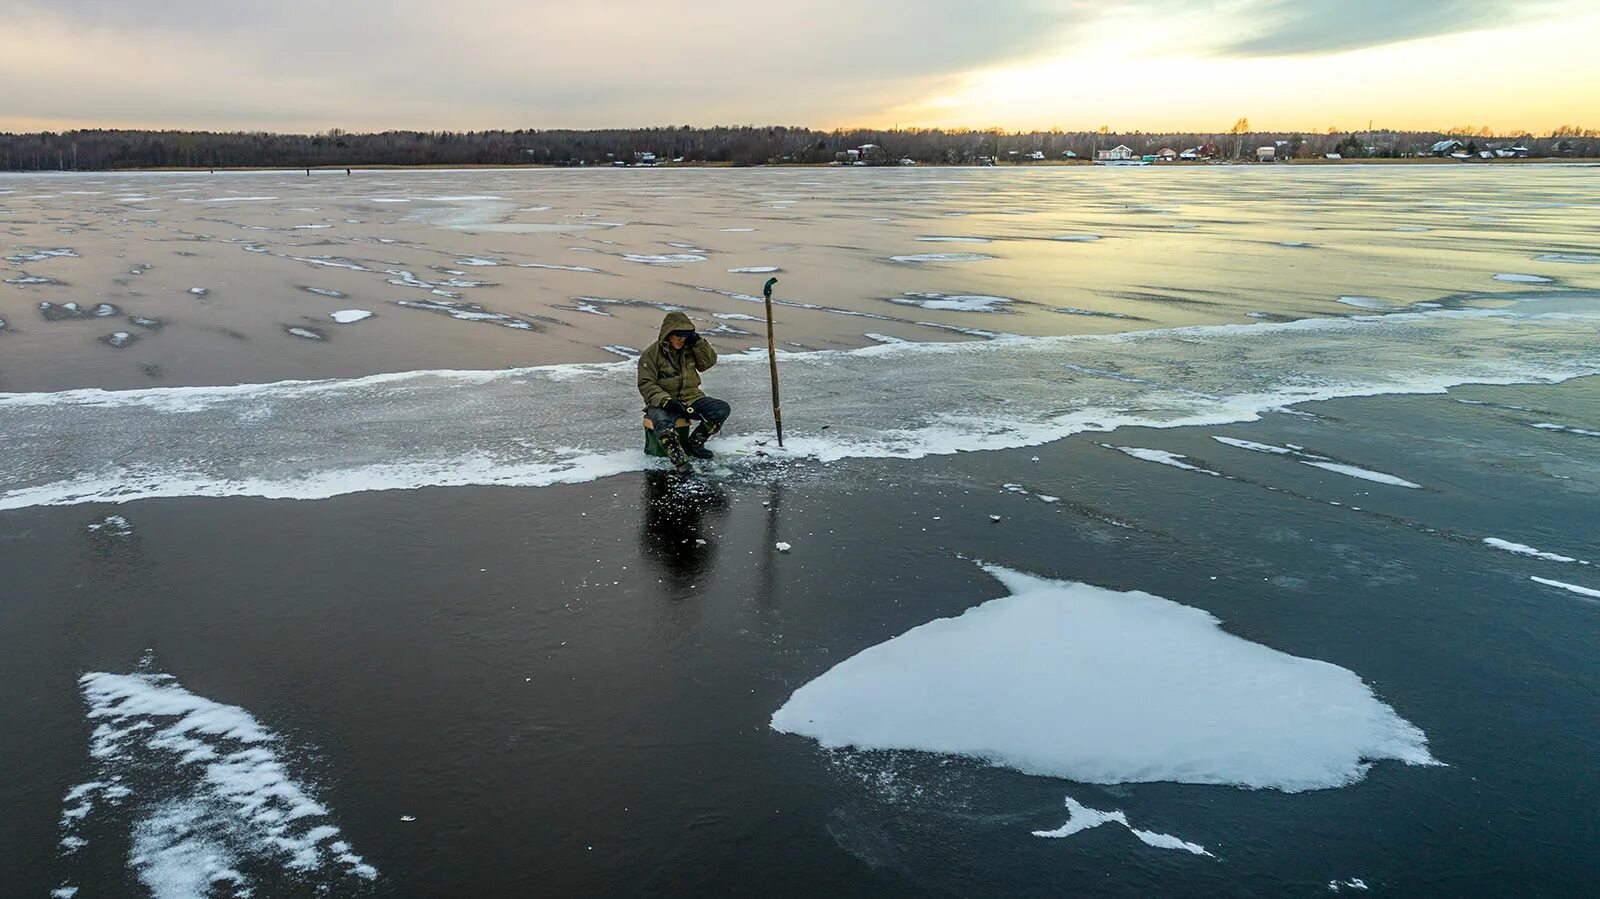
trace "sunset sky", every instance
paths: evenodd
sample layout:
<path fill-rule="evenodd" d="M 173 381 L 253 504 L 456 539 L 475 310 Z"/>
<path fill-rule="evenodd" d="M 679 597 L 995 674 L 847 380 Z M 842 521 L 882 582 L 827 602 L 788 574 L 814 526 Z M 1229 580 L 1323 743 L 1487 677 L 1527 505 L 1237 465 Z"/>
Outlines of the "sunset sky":
<path fill-rule="evenodd" d="M 1561 123 L 1600 127 L 1600 81 L 1593 58 L 1600 43 L 1600 4 L 1590 0 L 1062 0 L 871 2 L 867 0 L 704 0 L 700 2 L 540 0 L 272 0 L 11 0 L 0 40 L 0 130 L 24 131 L 102 126 L 298 131 L 746 124 L 1003 127 L 1011 129 L 1224 130 L 1243 115 L 1260 131 L 1379 127 L 1430 130 L 1477 124 L 1505 132 L 1545 132 Z"/>

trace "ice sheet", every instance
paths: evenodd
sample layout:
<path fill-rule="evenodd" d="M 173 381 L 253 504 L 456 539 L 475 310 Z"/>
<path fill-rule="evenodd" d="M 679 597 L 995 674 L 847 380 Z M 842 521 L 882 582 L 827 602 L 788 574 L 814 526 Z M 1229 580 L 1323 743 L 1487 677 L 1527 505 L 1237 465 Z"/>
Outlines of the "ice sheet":
<path fill-rule="evenodd" d="M 1052 580 L 992 565 L 985 567 L 1011 595 L 982 603 L 953 618 L 935 620 L 848 658 L 797 690 L 770 720 L 774 730 L 811 737 L 827 748 L 898 749 L 967 756 L 1028 773 L 1094 783 L 1170 781 L 1298 791 L 1344 786 L 1362 779 L 1371 764 L 1385 759 L 1433 766 L 1424 733 L 1379 700 L 1359 676 L 1335 664 L 1289 655 L 1227 633 L 1215 616 L 1148 593 L 1114 591 L 1086 584 Z"/>

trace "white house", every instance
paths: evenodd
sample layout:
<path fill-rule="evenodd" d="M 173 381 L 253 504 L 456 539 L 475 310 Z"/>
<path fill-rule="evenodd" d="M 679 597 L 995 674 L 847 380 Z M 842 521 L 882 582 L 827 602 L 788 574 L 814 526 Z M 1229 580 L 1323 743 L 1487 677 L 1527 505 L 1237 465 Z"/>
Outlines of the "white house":
<path fill-rule="evenodd" d="M 1256 155 L 1258 162 L 1271 162 L 1276 161 L 1277 155 L 1277 148 L 1274 146 L 1263 146 L 1256 149 Z"/>
<path fill-rule="evenodd" d="M 1097 150 L 1095 159 L 1105 161 L 1126 161 L 1135 158 L 1134 150 L 1126 145 L 1120 145 L 1109 150 Z"/>

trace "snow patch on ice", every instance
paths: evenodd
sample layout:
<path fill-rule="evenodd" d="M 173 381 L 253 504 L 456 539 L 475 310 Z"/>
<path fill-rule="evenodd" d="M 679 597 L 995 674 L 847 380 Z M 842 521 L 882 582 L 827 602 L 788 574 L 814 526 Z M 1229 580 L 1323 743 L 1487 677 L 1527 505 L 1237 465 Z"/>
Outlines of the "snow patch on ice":
<path fill-rule="evenodd" d="M 1392 305 L 1378 298 L 1362 296 L 1342 296 L 1337 299 L 1339 303 L 1364 309 L 1381 310 L 1396 308 Z"/>
<path fill-rule="evenodd" d="M 1545 254 L 1534 257 L 1536 261 L 1552 262 L 1572 264 L 1600 264 L 1600 255 L 1559 253 Z"/>
<path fill-rule="evenodd" d="M 750 274 L 779 272 L 780 268 L 776 266 L 752 266 L 750 267 L 733 268 L 726 270 L 730 273 L 750 273 Z"/>
<path fill-rule="evenodd" d="M 1290 655 L 1227 633 L 1210 613 L 1144 592 L 1122 592 L 985 565 L 1011 595 L 985 602 L 956 617 L 935 620 L 846 659 L 796 691 L 770 720 L 774 730 L 811 737 L 827 748 L 900 749 L 967 756 L 1027 773 L 1093 783 L 1170 781 L 1298 791 L 1344 786 L 1359 781 L 1374 762 L 1391 759 L 1414 765 L 1434 765 L 1424 733 L 1381 702 L 1357 675 L 1334 664 Z"/>
<path fill-rule="evenodd" d="M 993 242 L 991 238 L 972 236 L 921 236 L 914 239 L 920 242 L 970 243 L 981 244 L 985 244 Z"/>
<path fill-rule="evenodd" d="M 1600 431 L 1555 423 L 1542 422 L 1540 423 L 1533 423 L 1529 426 L 1542 430 L 1560 432 L 1591 437 L 1600 437 Z"/>
<path fill-rule="evenodd" d="M 1034 837 L 1063 838 L 1108 823 L 1120 823 L 1143 842 L 1156 848 L 1179 849 L 1199 855 L 1215 857 L 1201 845 L 1185 841 L 1173 836 L 1134 828 L 1128 821 L 1125 814 L 1119 810 L 1108 812 L 1088 808 L 1070 797 L 1065 800 L 1068 810 L 1068 821 L 1060 827 L 1050 831 L 1033 831 Z"/>
<path fill-rule="evenodd" d="M 1600 590 L 1585 587 L 1555 580 L 1532 576 L 1530 579 L 1541 584 L 1561 589 L 1585 598 L 1600 599 Z"/>
<path fill-rule="evenodd" d="M 1328 461 L 1300 460 L 1300 464 L 1308 465 L 1347 476 L 1377 483 L 1413 489 L 1421 489 L 1421 485 L 1399 477 L 1350 465 Z"/>
<path fill-rule="evenodd" d="M 583 266 L 564 265 L 547 263 L 518 263 L 515 267 L 554 270 L 585 273 L 601 273 L 600 270 L 591 267 Z"/>
<path fill-rule="evenodd" d="M 373 316 L 372 311 L 353 309 L 339 310 L 330 313 L 330 317 L 336 322 L 341 324 L 345 324 L 357 322 Z"/>
<path fill-rule="evenodd" d="M 1166 465 L 1176 468 L 1222 477 L 1221 473 L 1193 465 L 1183 461 L 1189 457 L 1163 450 L 1147 448 L 1101 444 L 1101 446 L 1117 450 L 1134 458 Z"/>
<path fill-rule="evenodd" d="M 969 253 L 951 253 L 949 254 L 920 254 L 900 255 L 888 257 L 893 261 L 903 263 L 971 262 L 989 260 L 996 257 L 987 254 Z"/>
<path fill-rule="evenodd" d="M 892 298 L 891 302 L 898 304 L 915 306 L 923 309 L 936 310 L 993 313 L 1010 311 L 1005 308 L 1016 301 L 1005 297 L 982 295 L 953 295 L 930 292 L 907 292 L 904 296 Z"/>
<path fill-rule="evenodd" d="M 1530 546 L 1505 540 L 1498 538 L 1491 537 L 1482 539 L 1485 544 L 1509 552 L 1534 558 L 1561 563 L 1569 563 L 1578 562 L 1585 565 L 1590 564 L 1576 558 L 1542 551 Z"/>
<path fill-rule="evenodd" d="M 119 515 L 109 515 L 100 521 L 88 524 L 85 528 L 92 533 L 98 533 L 102 532 L 113 537 L 124 538 L 132 535 L 134 530 L 126 517 Z"/>
<path fill-rule="evenodd" d="M 621 258 L 627 261 L 651 265 L 672 267 L 680 264 L 706 261 L 708 257 L 703 255 L 687 253 L 653 255 L 645 254 L 622 254 Z"/>
<path fill-rule="evenodd" d="M 1281 455 L 1294 455 L 1296 451 L 1289 448 L 1266 444 L 1235 438 L 1213 435 L 1213 439 L 1224 444 L 1256 452 Z"/>
<path fill-rule="evenodd" d="M 1493 280 L 1504 282 L 1525 283 L 1551 283 L 1554 279 L 1537 275 L 1513 273 L 1501 273 L 1493 276 Z"/>
<path fill-rule="evenodd" d="M 79 678 L 93 728 L 88 752 L 96 767 L 94 778 L 69 790 L 62 801 L 61 844 L 66 853 L 78 852 L 89 842 L 83 837 L 119 822 L 132 830 L 131 866 L 157 899 L 202 899 L 223 882 L 236 895 L 250 895 L 258 878 L 273 878 L 325 892 L 347 878 L 376 880 L 377 870 L 352 851 L 311 789 L 291 774 L 283 739 L 241 708 L 194 695 L 167 674 L 95 672 Z"/>

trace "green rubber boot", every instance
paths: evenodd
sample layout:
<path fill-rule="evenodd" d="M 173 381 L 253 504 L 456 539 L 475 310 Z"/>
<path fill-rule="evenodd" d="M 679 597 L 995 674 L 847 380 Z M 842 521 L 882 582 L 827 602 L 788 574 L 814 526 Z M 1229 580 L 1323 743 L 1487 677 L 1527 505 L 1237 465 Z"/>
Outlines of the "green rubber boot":
<path fill-rule="evenodd" d="M 693 467 L 684 448 L 683 442 L 675 431 L 659 434 L 657 438 L 668 459 L 674 466 L 677 472 L 681 474 L 692 473 Z"/>

